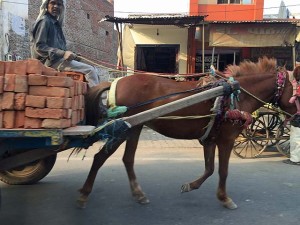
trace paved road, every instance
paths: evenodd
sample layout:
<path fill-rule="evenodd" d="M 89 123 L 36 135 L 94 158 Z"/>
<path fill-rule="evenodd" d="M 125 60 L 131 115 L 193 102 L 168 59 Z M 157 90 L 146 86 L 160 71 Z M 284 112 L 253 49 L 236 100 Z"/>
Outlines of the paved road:
<path fill-rule="evenodd" d="M 218 181 L 217 173 L 207 180 L 199 190 L 184 194 L 180 194 L 180 188 L 183 183 L 193 180 L 202 173 L 204 165 L 203 160 L 203 153 L 197 141 L 185 141 L 169 139 L 145 128 L 136 158 L 136 170 L 141 184 L 151 201 L 149 205 L 140 205 L 131 200 L 127 178 L 121 160 L 123 148 L 110 158 L 98 175 L 94 189 L 87 207 L 83 210 L 76 208 L 75 201 L 78 196 L 78 190 L 84 182 L 91 164 L 93 155 L 102 143 L 95 144 L 87 153 L 85 160 L 81 160 L 83 155 L 74 156 L 67 162 L 69 151 L 60 152 L 56 165 L 49 175 L 36 185 L 16 186 L 11 186 L 0 183 L 2 190 L 2 208 L 0 212 L 0 225 L 8 225 L 109 225 L 193 225 L 197 224 L 210 225 L 232 224 L 247 225 L 298 225 L 300 220 L 300 178 L 299 167 L 287 165 L 280 162 L 285 158 L 274 152 L 265 153 L 263 158 L 257 159 L 242 159 L 232 156 L 228 181 L 228 192 L 239 206 L 238 210 L 229 210 L 222 207 L 216 199 L 215 194 Z"/>

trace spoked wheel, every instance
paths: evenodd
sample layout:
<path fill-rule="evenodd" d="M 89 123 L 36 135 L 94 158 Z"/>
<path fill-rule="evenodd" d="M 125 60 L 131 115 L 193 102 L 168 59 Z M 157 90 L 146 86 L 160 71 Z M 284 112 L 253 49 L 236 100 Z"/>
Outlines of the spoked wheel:
<path fill-rule="evenodd" d="M 233 149 L 234 154 L 241 158 L 255 158 L 259 156 L 264 151 L 267 146 L 269 135 L 269 133 L 265 123 L 259 120 L 254 120 L 252 124 L 239 135 L 235 142 Z"/>
<path fill-rule="evenodd" d="M 285 156 L 290 157 L 290 126 L 289 121 L 286 125 L 282 122 L 278 129 L 277 128 L 276 136 L 277 144 L 276 142 L 276 147 L 278 151 L 279 152 Z"/>
<path fill-rule="evenodd" d="M 277 139 L 275 138 L 277 131 L 277 130 L 282 123 L 282 119 L 280 117 L 278 113 L 270 112 L 262 112 L 264 113 L 260 113 L 260 115 L 255 119 L 258 120 L 265 124 L 269 134 L 269 138 L 268 143 L 267 142 L 268 147 L 276 145 L 277 141 Z"/>

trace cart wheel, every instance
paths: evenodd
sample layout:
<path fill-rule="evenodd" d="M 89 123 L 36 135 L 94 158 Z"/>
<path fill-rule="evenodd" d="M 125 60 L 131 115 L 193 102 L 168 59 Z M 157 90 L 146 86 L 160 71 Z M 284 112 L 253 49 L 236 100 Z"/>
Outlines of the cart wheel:
<path fill-rule="evenodd" d="M 276 135 L 276 141 L 277 139 L 276 147 L 278 151 L 279 152 L 285 156 L 290 157 L 290 124 L 289 122 L 285 125 L 282 121 L 282 123 L 277 130 Z"/>
<path fill-rule="evenodd" d="M 268 112 L 264 112 L 266 113 L 260 113 L 256 120 L 258 120 L 265 124 L 269 134 L 269 139 L 268 144 L 267 142 L 268 147 L 273 146 L 277 143 L 277 140 L 275 138 L 277 130 L 281 124 L 282 122 L 282 120 L 278 114 L 279 113 Z"/>
<path fill-rule="evenodd" d="M 258 120 L 254 120 L 252 124 L 239 135 L 235 142 L 233 149 L 234 154 L 241 158 L 255 158 L 259 156 L 265 149 L 267 146 L 269 134 L 267 129 L 264 123 Z"/>
<path fill-rule="evenodd" d="M 8 184 L 15 185 L 33 184 L 36 183 L 47 175 L 52 169 L 55 163 L 57 155 L 55 154 L 42 159 L 38 160 L 35 161 L 22 166 L 16 167 L 16 168 L 4 171 L 0 171 L 0 180 Z"/>

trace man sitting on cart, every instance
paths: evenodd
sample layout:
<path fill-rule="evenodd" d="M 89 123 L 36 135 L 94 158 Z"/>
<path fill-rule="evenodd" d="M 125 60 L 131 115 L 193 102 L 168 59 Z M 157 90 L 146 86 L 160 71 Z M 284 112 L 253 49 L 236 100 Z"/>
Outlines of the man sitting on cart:
<path fill-rule="evenodd" d="M 39 14 L 33 26 L 31 34 L 31 56 L 41 61 L 47 66 L 51 67 L 59 71 L 70 71 L 79 72 L 85 74 L 85 78 L 88 83 L 89 87 L 97 86 L 100 82 L 100 78 L 95 67 L 78 61 L 77 56 L 74 52 L 67 50 L 66 45 L 66 40 L 64 34 L 62 30 L 64 20 L 65 6 L 65 0 L 42 0 Z"/>

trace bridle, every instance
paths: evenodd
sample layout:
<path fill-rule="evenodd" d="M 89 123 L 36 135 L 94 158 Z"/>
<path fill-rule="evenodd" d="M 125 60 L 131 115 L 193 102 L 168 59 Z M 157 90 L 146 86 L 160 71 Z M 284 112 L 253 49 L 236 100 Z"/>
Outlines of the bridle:
<path fill-rule="evenodd" d="M 272 101 L 271 102 L 274 106 L 278 107 L 279 105 L 279 101 L 281 97 L 282 96 L 286 81 L 287 76 L 287 72 L 281 69 L 279 69 L 277 73 L 276 84 L 276 88 L 274 97 Z"/>

